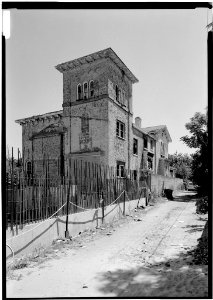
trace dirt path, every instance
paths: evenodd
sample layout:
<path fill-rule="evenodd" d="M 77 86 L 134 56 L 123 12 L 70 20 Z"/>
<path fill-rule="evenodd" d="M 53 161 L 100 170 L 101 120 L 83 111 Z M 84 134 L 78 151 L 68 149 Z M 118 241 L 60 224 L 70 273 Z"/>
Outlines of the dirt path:
<path fill-rule="evenodd" d="M 118 226 L 108 235 L 110 229 L 98 230 L 96 234 L 83 237 L 72 247 L 63 246 L 62 250 L 55 252 L 55 257 L 40 265 L 34 265 L 15 271 L 17 276 L 21 276 L 21 280 L 7 280 L 7 297 L 33 298 L 38 297 L 163 297 L 202 297 L 207 296 L 207 266 L 199 266 L 191 264 L 192 257 L 187 252 L 195 247 L 205 224 L 205 218 L 200 218 L 195 212 L 195 201 L 184 199 L 178 196 L 172 201 L 162 200 L 154 206 L 135 212 L 138 218 L 142 218 L 142 221 L 134 221 L 132 217 L 127 217 L 129 221 L 119 222 L 123 225 Z"/>

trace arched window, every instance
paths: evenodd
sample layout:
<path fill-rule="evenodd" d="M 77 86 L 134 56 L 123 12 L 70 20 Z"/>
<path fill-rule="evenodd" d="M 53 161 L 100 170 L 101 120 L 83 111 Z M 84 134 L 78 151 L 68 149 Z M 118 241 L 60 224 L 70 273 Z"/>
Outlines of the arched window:
<path fill-rule="evenodd" d="M 94 81 L 90 81 L 89 90 L 89 97 L 94 97 Z"/>
<path fill-rule="evenodd" d="M 82 98 L 82 91 L 81 84 L 78 84 L 77 87 L 77 100 L 83 99 Z"/>
<path fill-rule="evenodd" d="M 88 83 L 86 82 L 84 82 L 83 87 L 83 99 L 87 99 L 88 97 Z"/>
<path fill-rule="evenodd" d="M 116 96 L 116 101 L 119 101 L 119 90 L 117 84 L 115 88 Z"/>

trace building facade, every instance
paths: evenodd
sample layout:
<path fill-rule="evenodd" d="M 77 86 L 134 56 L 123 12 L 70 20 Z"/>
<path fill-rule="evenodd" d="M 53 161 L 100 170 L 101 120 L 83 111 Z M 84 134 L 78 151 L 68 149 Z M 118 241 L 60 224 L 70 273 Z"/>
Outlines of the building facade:
<path fill-rule="evenodd" d="M 24 167 L 28 173 L 39 174 L 43 173 L 46 161 L 48 161 L 48 172 L 53 175 L 57 174 L 64 175 L 68 173 L 70 159 L 79 159 L 97 163 L 103 163 L 117 168 L 117 176 L 124 176 L 124 168 L 128 171 L 134 170 L 136 178 L 140 169 L 149 169 L 155 174 L 164 173 L 165 162 L 168 157 L 168 143 L 172 141 L 166 126 L 159 126 L 142 128 L 140 116 L 133 122 L 132 99 L 132 85 L 138 80 L 110 47 L 101 51 L 67 62 L 57 65 L 56 69 L 63 74 L 63 101 L 61 110 L 18 120 L 16 122 L 22 125 L 22 146 Z"/>

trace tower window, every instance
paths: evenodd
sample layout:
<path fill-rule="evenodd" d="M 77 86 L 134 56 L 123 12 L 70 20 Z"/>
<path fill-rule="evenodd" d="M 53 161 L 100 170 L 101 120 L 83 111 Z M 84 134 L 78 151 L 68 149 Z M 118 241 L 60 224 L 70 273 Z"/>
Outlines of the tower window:
<path fill-rule="evenodd" d="M 77 87 L 77 100 L 83 99 L 82 98 L 82 89 L 81 84 L 78 84 Z"/>
<path fill-rule="evenodd" d="M 84 82 L 83 87 L 83 99 L 87 99 L 88 97 L 88 83 L 86 82 Z"/>
<path fill-rule="evenodd" d="M 94 97 L 94 81 L 90 81 L 89 92 L 89 97 Z"/>
<path fill-rule="evenodd" d="M 81 131 L 84 135 L 85 134 L 89 133 L 89 115 L 86 113 L 85 112 L 82 116 L 81 121 Z"/>
<path fill-rule="evenodd" d="M 125 124 L 117 120 L 116 125 L 116 136 L 121 138 L 124 139 L 125 137 Z"/>

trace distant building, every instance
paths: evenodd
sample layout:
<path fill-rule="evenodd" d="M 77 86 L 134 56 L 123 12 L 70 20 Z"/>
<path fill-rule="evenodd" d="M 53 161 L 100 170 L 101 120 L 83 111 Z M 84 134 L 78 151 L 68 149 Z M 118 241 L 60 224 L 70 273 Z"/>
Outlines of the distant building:
<path fill-rule="evenodd" d="M 42 174 L 46 158 L 48 159 L 50 175 L 67 174 L 68 170 L 69 158 L 85 160 L 117 167 L 117 176 L 124 176 L 124 169 L 133 170 L 136 178 L 140 169 L 150 169 L 154 174 L 171 175 L 166 164 L 168 156 L 168 145 L 171 139 L 166 125 L 143 128 L 141 124 L 141 118 L 137 117 L 133 124 L 132 97 L 132 84 L 138 82 L 138 80 L 110 47 L 101 51 L 67 62 L 57 65 L 56 69 L 63 74 L 63 109 L 58 111 L 16 120 L 22 127 L 22 138 L 23 162 L 27 173 Z"/>

